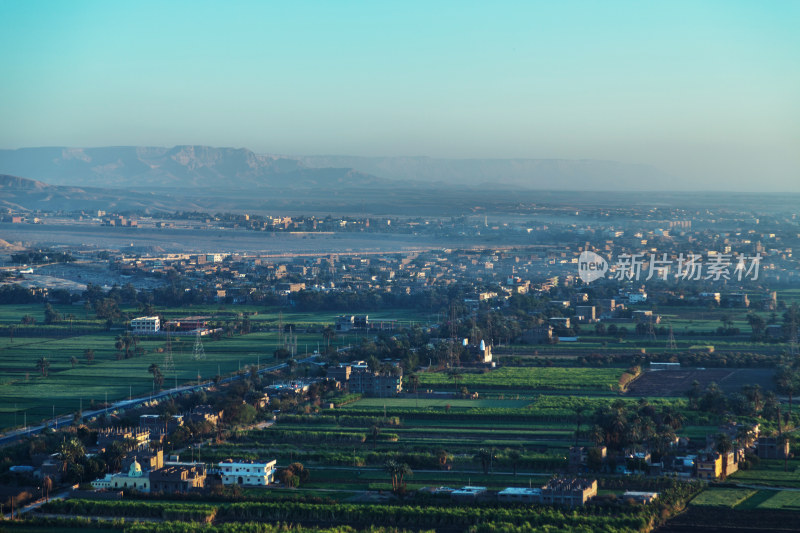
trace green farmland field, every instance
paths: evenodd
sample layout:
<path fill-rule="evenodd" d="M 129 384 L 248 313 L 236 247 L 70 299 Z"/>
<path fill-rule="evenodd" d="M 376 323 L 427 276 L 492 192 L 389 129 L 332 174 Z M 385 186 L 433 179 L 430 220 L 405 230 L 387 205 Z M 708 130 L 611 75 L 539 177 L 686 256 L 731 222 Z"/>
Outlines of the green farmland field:
<path fill-rule="evenodd" d="M 711 488 L 705 490 L 697 496 L 691 501 L 691 505 L 696 506 L 703 506 L 724 507 L 731 508 L 735 507 L 755 494 L 757 490 L 749 489 L 719 488 Z"/>
<path fill-rule="evenodd" d="M 148 373 L 149 366 L 154 363 L 163 367 L 164 354 L 156 352 L 165 342 L 144 340 L 139 343 L 148 353 L 127 359 L 116 360 L 113 334 L 75 337 L 60 339 L 16 339 L 11 344 L 8 338 L 0 338 L 0 367 L 3 376 L 0 385 L 0 429 L 22 424 L 27 412 L 27 424 L 52 416 L 54 407 L 56 414 L 73 412 L 81 407 L 88 409 L 92 401 L 102 404 L 106 397 L 111 401 L 144 394 L 153 390 L 152 375 Z M 273 363 L 275 334 L 252 334 L 247 336 L 224 338 L 219 341 L 204 340 L 205 359 L 196 361 L 192 358 L 194 339 L 187 339 L 177 346 L 173 342 L 173 357 L 176 373 L 165 373 L 165 387 L 197 380 L 198 374 L 207 381 L 219 372 L 223 374 L 234 372 L 249 365 Z M 36 360 L 43 356 L 50 360 L 49 376 L 43 377 L 36 368 Z M 91 364 L 85 359 L 84 350 L 95 349 L 95 359 Z M 79 360 L 73 369 L 69 360 L 74 356 Z"/>
<path fill-rule="evenodd" d="M 409 398 L 364 398 L 356 402 L 344 407 L 344 409 L 353 408 L 377 408 L 382 409 L 384 406 L 396 408 L 400 407 L 405 408 L 413 408 L 418 406 L 422 408 L 433 407 L 444 408 L 448 405 L 455 410 L 477 408 L 481 407 L 510 408 L 524 407 L 532 403 L 528 400 L 481 400 L 459 399 L 435 399 L 423 398 L 419 399 Z"/>
<path fill-rule="evenodd" d="M 762 509 L 784 509 L 797 511 L 800 510 L 800 492 L 794 491 L 762 491 L 770 495 L 753 508 Z"/>
<path fill-rule="evenodd" d="M 153 363 L 163 367 L 165 337 L 141 337 L 138 342 L 141 354 L 129 359 L 117 360 L 115 338 L 125 332 L 119 324 L 109 331 L 105 331 L 105 321 L 96 319 L 92 311 L 86 312 L 82 306 L 58 305 L 53 307 L 65 319 L 57 325 L 44 325 L 44 305 L 0 305 L 0 327 L 15 326 L 15 336 L 0 336 L 0 431 L 49 418 L 54 414 L 63 414 L 89 408 L 92 402 L 116 401 L 132 395 L 140 397 L 153 389 L 152 377 L 146 369 Z M 198 373 L 203 379 L 210 379 L 219 372 L 224 375 L 252 365 L 273 363 L 275 349 L 280 346 L 277 326 L 281 323 L 296 327 L 297 354 L 310 353 L 324 345 L 322 326 L 334 324 L 338 312 L 280 312 L 276 309 L 253 306 L 229 306 L 210 305 L 166 309 L 156 308 L 156 312 L 168 319 L 191 315 L 204 315 L 219 323 L 233 322 L 244 313 L 248 313 L 255 332 L 216 340 L 203 337 L 205 358 L 197 362 L 192 358 L 195 338 L 173 336 L 172 349 L 176 372 L 165 372 L 165 387 L 197 380 Z M 395 319 L 400 324 L 425 323 L 428 317 L 415 311 L 400 309 L 369 314 L 371 319 Z M 359 334 L 349 333 L 332 339 L 334 345 L 341 346 L 359 342 Z M 47 377 L 42 376 L 35 364 L 43 356 L 50 364 Z M 33 326 L 20 325 L 20 319 L 27 314 L 37 321 Z M 94 350 L 94 361 L 90 363 L 85 356 L 86 349 Z M 123 308 L 132 317 L 140 313 L 133 308 Z M 78 359 L 73 368 L 72 357 Z"/>
<path fill-rule="evenodd" d="M 127 398 L 130 394 L 140 396 L 152 391 L 153 383 L 147 368 L 153 363 L 164 367 L 164 354 L 159 352 L 165 344 L 164 340 L 143 339 L 138 344 L 146 353 L 127 359 L 117 360 L 114 345 L 117 332 L 62 338 L 16 338 L 12 341 L 7 337 L 0 337 L 0 429 L 22 425 L 26 415 L 28 424 L 53 416 L 54 405 L 56 414 L 75 412 L 82 405 L 86 410 L 92 401 L 104 403 L 106 396 L 111 401 Z M 203 339 L 205 358 L 198 361 L 193 359 L 194 338 L 173 339 L 173 358 L 176 372 L 165 372 L 165 387 L 197 380 L 198 374 L 205 380 L 213 378 L 218 372 L 224 375 L 252 365 L 274 363 L 273 353 L 277 345 L 277 333 L 258 333 L 216 340 L 207 337 Z M 315 348 L 320 335 L 298 335 L 298 348 L 303 352 L 305 343 Z M 43 356 L 50 362 L 49 374 L 46 378 L 37 370 L 36 361 Z M 89 363 L 84 354 L 87 348 L 95 351 L 95 360 Z M 69 360 L 73 357 L 78 360 L 74 368 Z"/>
<path fill-rule="evenodd" d="M 793 459 L 788 461 L 788 471 L 784 471 L 784 461 L 780 460 L 762 460 L 759 465 L 750 470 L 740 470 L 733 474 L 730 479 L 736 483 L 758 485 L 795 488 L 800 488 L 800 459 Z"/>
<path fill-rule="evenodd" d="M 465 386 L 470 390 L 565 390 L 614 391 L 624 370 L 619 368 L 600 368 L 527 367 L 523 368 L 502 367 L 485 373 L 475 373 L 463 372 L 458 382 L 458 387 Z M 419 373 L 421 387 L 442 390 L 454 388 L 454 380 L 447 372 Z"/>

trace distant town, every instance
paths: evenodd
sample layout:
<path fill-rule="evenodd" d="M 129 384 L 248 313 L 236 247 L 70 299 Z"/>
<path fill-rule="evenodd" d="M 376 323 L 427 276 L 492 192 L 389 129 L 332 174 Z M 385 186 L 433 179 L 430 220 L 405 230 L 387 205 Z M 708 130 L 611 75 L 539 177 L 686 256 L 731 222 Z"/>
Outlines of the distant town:
<path fill-rule="evenodd" d="M 791 404 L 800 387 L 797 347 L 800 294 L 797 290 L 799 226 L 796 213 L 667 208 L 567 208 L 557 205 L 536 207 L 533 218 L 516 214 L 449 217 L 318 216 L 181 213 L 157 216 L 125 212 L 13 212 L 4 214 L 5 250 L 0 271 L 0 359 L 4 458 L 0 466 L 5 520 L 47 521 L 145 519 L 206 523 L 250 521 L 248 508 L 230 507 L 230 502 L 259 504 L 263 518 L 275 522 L 288 504 L 295 522 L 311 525 L 320 508 L 343 524 L 359 508 L 374 526 L 392 527 L 406 505 L 421 506 L 414 518 L 401 518 L 414 527 L 440 529 L 440 518 L 456 507 L 463 527 L 509 520 L 518 527 L 550 506 L 552 523 L 568 529 L 589 527 L 603 515 L 604 527 L 638 531 L 696 521 L 718 504 L 737 508 L 749 501 L 781 501 L 795 484 L 797 416 Z M 83 228 L 123 246 L 53 242 L 51 236 Z M 601 273 L 586 279 L 580 257 L 594 252 Z M 225 239 L 225 247 L 198 249 L 205 235 Z M 340 237 L 369 235 L 357 248 L 343 248 Z M 285 235 L 276 250 L 269 235 Z M 264 241 L 239 240 L 260 233 Z"/>

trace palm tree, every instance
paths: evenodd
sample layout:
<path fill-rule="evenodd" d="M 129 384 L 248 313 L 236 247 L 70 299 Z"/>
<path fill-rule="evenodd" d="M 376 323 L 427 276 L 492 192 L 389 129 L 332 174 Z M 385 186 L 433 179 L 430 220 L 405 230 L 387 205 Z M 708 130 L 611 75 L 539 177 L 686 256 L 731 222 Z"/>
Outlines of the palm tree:
<path fill-rule="evenodd" d="M 123 336 L 117 336 L 115 340 L 115 348 L 119 351 L 123 351 L 126 359 L 131 357 L 131 347 L 134 343 L 134 339 L 129 332 L 126 331 Z"/>
<path fill-rule="evenodd" d="M 783 365 L 775 376 L 775 379 L 777 383 L 778 390 L 788 396 L 789 404 L 788 418 L 791 419 L 793 400 L 793 396 L 798 390 L 800 383 L 798 383 L 798 374 L 795 368 L 789 365 Z"/>
<path fill-rule="evenodd" d="M 384 470 L 391 478 L 393 492 L 398 492 L 401 488 L 405 486 L 404 477 L 414 475 L 410 467 L 407 463 L 398 463 L 394 458 L 388 458 L 384 464 Z"/>
<path fill-rule="evenodd" d="M 684 415 L 679 412 L 674 410 L 667 406 L 662 409 L 662 420 L 663 424 L 668 426 L 674 430 L 679 430 L 682 426 L 685 420 Z"/>
<path fill-rule="evenodd" d="M 323 337 L 326 343 L 326 347 L 330 346 L 331 341 L 335 338 L 336 334 L 335 333 L 335 329 L 328 325 L 323 328 Z"/>
<path fill-rule="evenodd" d="M 763 397 L 761 390 L 760 385 L 756 384 L 754 385 L 747 385 L 742 388 L 744 394 L 753 405 L 753 407 L 755 414 L 759 413 L 761 409 L 761 404 Z"/>
<path fill-rule="evenodd" d="M 398 485 L 398 477 L 400 466 L 398 462 L 395 459 L 391 458 L 385 461 L 384 466 L 384 471 L 390 475 L 392 484 L 392 490 L 396 492 Z"/>
<path fill-rule="evenodd" d="M 737 435 L 736 439 L 739 446 L 746 448 L 748 447 L 752 441 L 752 435 L 753 437 L 752 429 L 746 424 L 739 424 L 737 427 Z"/>
<path fill-rule="evenodd" d="M 43 377 L 47 377 L 48 373 L 48 370 L 50 366 L 50 361 L 45 357 L 40 357 L 36 362 L 36 367 L 41 373 Z"/>
<path fill-rule="evenodd" d="M 370 430 L 370 435 L 372 436 L 373 442 L 373 448 L 375 447 L 379 436 L 381 432 L 381 428 L 377 424 L 373 424 Z"/>
<path fill-rule="evenodd" d="M 674 432 L 671 428 L 664 426 L 650 438 L 650 445 L 653 452 L 653 460 L 655 461 L 657 457 L 659 461 L 663 456 L 675 442 L 676 436 Z"/>
<path fill-rule="evenodd" d="M 784 451 L 784 446 L 785 448 L 787 441 L 791 446 L 791 435 L 788 433 L 783 433 L 779 439 L 779 442 L 781 446 L 781 450 Z M 784 453 L 784 471 L 787 472 L 788 470 L 788 463 L 789 453 Z"/>
<path fill-rule="evenodd" d="M 612 443 L 619 445 L 623 440 L 627 427 L 627 421 L 624 413 L 616 413 L 611 422 L 609 429 L 610 431 L 607 435 L 607 440 Z"/>
<path fill-rule="evenodd" d="M 398 486 L 398 490 L 401 489 L 405 489 L 404 477 L 407 476 L 411 477 L 414 474 L 410 467 L 407 463 L 402 463 L 398 470 L 398 478 L 397 482 Z"/>
<path fill-rule="evenodd" d="M 605 441 L 606 437 L 605 432 L 601 426 L 595 425 L 592 429 L 590 434 L 590 438 L 597 448 Z"/>
<path fill-rule="evenodd" d="M 648 440 L 655 435 L 655 428 L 652 419 L 648 417 L 642 419 L 639 425 L 640 439 L 643 440 Z"/>
<path fill-rule="evenodd" d="M 164 425 L 164 434 L 165 438 L 168 432 L 168 426 L 169 422 L 172 417 L 170 413 L 165 410 L 159 414 L 159 418 Z"/>
<path fill-rule="evenodd" d="M 747 321 L 751 328 L 753 340 L 759 340 L 766 326 L 766 323 L 764 319 L 758 315 L 750 311 L 747 316 Z"/>
<path fill-rule="evenodd" d="M 68 440 L 63 440 L 58 451 L 59 458 L 63 463 L 63 469 L 65 473 L 68 469 L 68 465 L 76 462 L 86 454 L 82 443 L 77 438 L 73 437 Z"/>
<path fill-rule="evenodd" d="M 409 380 L 411 384 L 413 393 L 416 393 L 419 386 L 420 382 L 419 376 L 415 373 L 411 373 L 409 377 Z"/>
<path fill-rule="evenodd" d="M 694 380 L 692 384 L 692 388 L 686 393 L 689 399 L 690 408 L 694 409 L 698 409 L 698 402 L 702 394 L 702 390 L 699 381 Z"/>
<path fill-rule="evenodd" d="M 477 454 L 475 455 L 475 459 L 479 460 L 481 464 L 484 474 L 488 474 L 492 459 L 493 455 L 491 450 L 485 448 L 481 448 Z"/>
<path fill-rule="evenodd" d="M 456 391 L 457 389 L 458 391 L 458 384 L 461 380 L 462 379 L 462 375 L 461 371 L 457 368 L 452 368 L 449 372 L 449 374 L 454 383 Z"/>
<path fill-rule="evenodd" d="M 154 387 L 156 386 L 160 387 L 163 382 L 163 376 L 157 364 L 153 363 L 148 367 L 148 372 L 153 375 L 153 381 Z"/>
<path fill-rule="evenodd" d="M 722 458 L 722 481 L 727 477 L 728 453 L 734 448 L 730 438 L 727 433 L 719 433 L 715 438 L 715 448 Z"/>
<path fill-rule="evenodd" d="M 450 456 L 449 455 L 447 451 L 443 449 L 442 449 L 437 452 L 437 457 L 440 467 L 444 468 L 445 467 Z"/>
<path fill-rule="evenodd" d="M 42 490 L 45 496 L 45 500 L 49 502 L 49 496 L 52 489 L 53 483 L 50 477 L 46 475 L 42 481 Z"/>
<path fill-rule="evenodd" d="M 507 455 L 511 463 L 513 471 L 514 476 L 518 475 L 517 474 L 517 470 L 518 464 L 522 456 L 521 451 L 513 449 L 508 452 Z"/>
<path fill-rule="evenodd" d="M 106 449 L 104 453 L 105 459 L 109 472 L 117 472 L 121 467 L 122 461 L 126 455 L 126 452 L 121 441 L 113 441 Z"/>
<path fill-rule="evenodd" d="M 581 404 L 575 406 L 574 411 L 576 415 L 576 425 L 575 440 L 575 444 L 577 447 L 582 421 L 582 415 L 587 409 L 585 405 Z"/>

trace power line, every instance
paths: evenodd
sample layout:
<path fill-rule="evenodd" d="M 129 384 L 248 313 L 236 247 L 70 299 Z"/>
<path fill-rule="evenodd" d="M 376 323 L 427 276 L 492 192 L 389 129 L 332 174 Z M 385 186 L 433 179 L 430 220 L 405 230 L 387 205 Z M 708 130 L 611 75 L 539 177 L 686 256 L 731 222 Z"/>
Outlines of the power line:
<path fill-rule="evenodd" d="M 169 328 L 166 328 L 167 336 L 164 359 L 162 366 L 165 373 L 173 372 L 175 368 L 172 351 L 172 345 L 170 332 Z"/>
<path fill-rule="evenodd" d="M 670 323 L 669 328 L 669 335 L 667 340 L 666 347 L 668 349 L 677 349 L 677 346 L 674 335 L 672 326 Z"/>
<path fill-rule="evenodd" d="M 194 345 L 193 354 L 193 360 L 201 360 L 205 359 L 205 355 L 200 332 L 198 331 L 196 335 L 196 340 Z"/>

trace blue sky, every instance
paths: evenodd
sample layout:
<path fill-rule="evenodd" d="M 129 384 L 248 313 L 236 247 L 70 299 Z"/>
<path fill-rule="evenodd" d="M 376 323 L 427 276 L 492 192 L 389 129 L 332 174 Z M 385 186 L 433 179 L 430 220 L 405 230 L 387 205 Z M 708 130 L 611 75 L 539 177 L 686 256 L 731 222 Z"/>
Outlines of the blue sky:
<path fill-rule="evenodd" d="M 54 145 L 81 146 L 202 144 L 247 147 L 261 153 L 491 157 L 594 158 L 653 164 L 683 178 L 714 186 L 747 189 L 753 181 L 772 190 L 800 190 L 800 1 L 545 2 L 262 2 L 30 1 L 0 0 L 0 148 Z"/>

